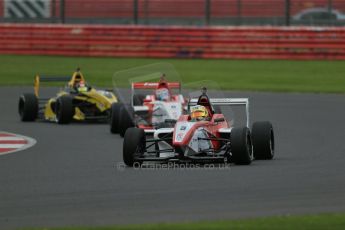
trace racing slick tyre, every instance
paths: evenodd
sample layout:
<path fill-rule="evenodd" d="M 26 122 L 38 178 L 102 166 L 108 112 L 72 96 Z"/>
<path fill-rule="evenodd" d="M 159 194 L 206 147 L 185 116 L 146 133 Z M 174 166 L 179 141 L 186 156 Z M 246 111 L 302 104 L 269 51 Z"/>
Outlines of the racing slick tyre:
<path fill-rule="evenodd" d="M 271 123 L 267 121 L 262 121 L 264 122 L 255 122 L 252 127 L 252 134 L 253 150 L 253 154 L 255 159 L 261 159 L 265 160 L 272 159 L 274 156 L 274 134 L 273 127 Z"/>
<path fill-rule="evenodd" d="M 249 165 L 251 162 L 253 157 L 252 156 L 252 144 L 250 132 L 249 128 L 245 127 L 241 127 L 237 128 L 234 128 L 231 130 L 230 139 L 231 146 L 232 160 L 235 164 L 242 165 Z"/>
<path fill-rule="evenodd" d="M 124 137 L 126 130 L 131 127 L 134 127 L 134 111 L 132 107 L 124 105 L 124 106 L 121 107 L 119 119 L 119 128 L 118 126 L 119 133 L 121 137 Z"/>
<path fill-rule="evenodd" d="M 146 138 L 144 130 L 142 129 L 132 127 L 132 128 L 127 129 L 127 130 L 124 136 L 123 149 L 123 157 L 124 163 L 128 166 L 133 167 L 133 165 L 140 164 L 143 162 L 136 160 L 136 157 L 138 157 L 142 156 L 145 150 L 146 144 Z"/>
<path fill-rule="evenodd" d="M 145 95 L 139 94 L 134 94 L 133 97 L 133 106 L 139 106 L 143 105 L 144 99 L 145 99 Z"/>
<path fill-rule="evenodd" d="M 38 105 L 38 100 L 35 94 L 29 93 L 24 93 L 19 99 L 18 108 L 19 116 L 20 114 L 21 121 L 35 121 L 38 115 L 39 106 Z"/>
<path fill-rule="evenodd" d="M 73 118 L 74 114 L 73 100 L 71 97 L 67 96 L 62 96 L 58 98 L 55 104 L 55 108 L 57 123 L 60 124 L 67 124 L 71 122 Z"/>
<path fill-rule="evenodd" d="M 118 133 L 119 131 L 119 123 L 120 113 L 121 107 L 124 105 L 121 103 L 113 103 L 111 108 L 110 125 L 110 132 L 114 134 Z"/>

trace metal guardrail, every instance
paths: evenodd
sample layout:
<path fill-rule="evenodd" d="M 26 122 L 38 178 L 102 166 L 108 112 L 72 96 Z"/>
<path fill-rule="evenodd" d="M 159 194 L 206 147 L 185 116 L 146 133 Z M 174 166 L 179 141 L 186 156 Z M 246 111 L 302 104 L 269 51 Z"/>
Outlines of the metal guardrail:
<path fill-rule="evenodd" d="M 339 0 L 231 0 L 24 0 L 0 0 L 0 22 L 7 22 L 34 23 L 71 23 L 94 24 L 130 24 L 153 25 L 275 25 L 279 26 L 300 25 L 311 25 L 316 26 L 325 25 L 330 26 L 345 25 L 345 0 Z"/>

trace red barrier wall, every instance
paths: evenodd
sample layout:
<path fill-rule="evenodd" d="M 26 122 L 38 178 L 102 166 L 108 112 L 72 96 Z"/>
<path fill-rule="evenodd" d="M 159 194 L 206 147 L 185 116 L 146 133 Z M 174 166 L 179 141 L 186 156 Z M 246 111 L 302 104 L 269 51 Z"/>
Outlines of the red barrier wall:
<path fill-rule="evenodd" d="M 340 59 L 345 60 L 345 28 L 295 27 L 159 27 L 137 26 L 104 26 L 40 24 L 33 25 L 23 24 L 0 24 L 0 54 L 28 54 L 51 55 L 80 56 L 103 56 L 126 57 L 193 58 L 219 58 L 252 59 Z"/>

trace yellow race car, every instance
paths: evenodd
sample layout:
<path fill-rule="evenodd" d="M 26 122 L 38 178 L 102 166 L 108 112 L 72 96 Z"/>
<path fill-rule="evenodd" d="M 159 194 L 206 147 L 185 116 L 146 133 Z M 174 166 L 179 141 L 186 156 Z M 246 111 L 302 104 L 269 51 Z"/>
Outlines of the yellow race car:
<path fill-rule="evenodd" d="M 110 116 L 112 106 L 118 102 L 117 98 L 110 90 L 97 90 L 87 84 L 83 75 L 78 67 L 76 72 L 73 73 L 72 77 L 63 77 L 35 76 L 34 85 L 34 93 L 25 93 L 20 96 L 18 108 L 20 117 L 22 121 L 34 121 L 37 119 L 41 119 L 56 122 L 60 124 L 66 124 L 72 121 L 108 121 Z M 40 97 L 39 92 L 41 82 L 60 82 L 62 81 L 66 81 L 68 82 L 66 86 L 58 92 L 56 96 L 49 98 Z"/>

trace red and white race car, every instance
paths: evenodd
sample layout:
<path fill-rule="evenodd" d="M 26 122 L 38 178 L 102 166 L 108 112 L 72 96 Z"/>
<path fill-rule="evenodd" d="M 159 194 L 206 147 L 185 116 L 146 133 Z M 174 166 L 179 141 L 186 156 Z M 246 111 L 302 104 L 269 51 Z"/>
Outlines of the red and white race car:
<path fill-rule="evenodd" d="M 148 140 L 143 129 L 135 128 L 130 128 L 125 132 L 123 147 L 123 158 L 126 165 L 131 166 L 147 161 L 153 161 L 166 162 L 170 161 L 189 162 L 194 162 L 198 161 L 205 162 L 234 162 L 235 164 L 246 165 L 251 163 L 253 159 L 272 159 L 274 155 L 274 134 L 271 122 L 255 122 L 250 132 L 249 125 L 249 103 L 247 98 L 208 98 L 205 89 L 201 96 L 190 100 L 188 105 L 189 109 L 189 114 L 181 115 L 174 127 L 168 128 L 161 128 L 154 131 L 154 137 Z M 244 105 L 246 108 L 246 126 L 242 127 L 232 127 L 231 123 L 227 121 L 224 115 L 215 111 L 215 106 L 231 106 L 233 105 Z"/>
<path fill-rule="evenodd" d="M 128 127 L 136 127 L 144 130 L 145 133 L 153 133 L 157 129 L 165 127 L 173 127 L 178 119 L 186 110 L 186 106 L 187 102 L 181 93 L 181 86 L 180 82 L 167 82 L 163 74 L 159 82 L 136 82 L 131 85 L 131 105 L 119 104 L 113 106 L 110 127 L 111 133 L 118 133 L 123 137 Z M 145 95 L 136 93 L 140 90 L 142 91 L 153 90 L 152 94 Z M 174 94 L 173 90 L 178 91 L 178 93 Z"/>

